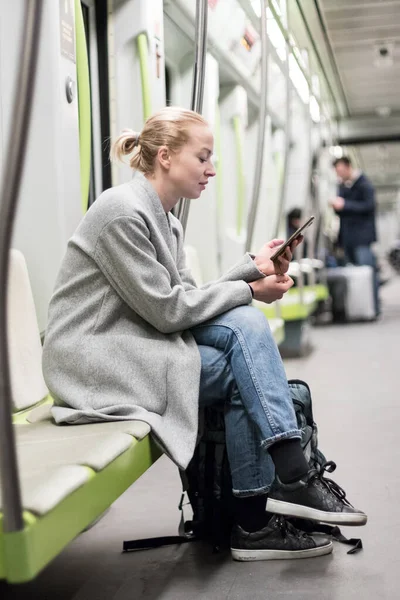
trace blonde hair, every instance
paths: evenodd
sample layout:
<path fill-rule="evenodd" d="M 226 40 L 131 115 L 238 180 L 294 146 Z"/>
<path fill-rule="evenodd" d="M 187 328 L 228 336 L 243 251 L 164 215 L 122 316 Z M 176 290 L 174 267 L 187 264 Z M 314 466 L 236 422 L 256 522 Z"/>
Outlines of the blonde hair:
<path fill-rule="evenodd" d="M 147 119 L 140 134 L 130 129 L 125 129 L 112 145 L 111 160 L 122 160 L 123 156 L 130 155 L 129 163 L 132 168 L 147 173 L 152 173 L 154 170 L 157 153 L 161 146 L 166 146 L 171 152 L 177 152 L 189 139 L 189 126 L 194 125 L 208 126 L 207 122 L 199 113 L 177 107 L 166 107 Z"/>

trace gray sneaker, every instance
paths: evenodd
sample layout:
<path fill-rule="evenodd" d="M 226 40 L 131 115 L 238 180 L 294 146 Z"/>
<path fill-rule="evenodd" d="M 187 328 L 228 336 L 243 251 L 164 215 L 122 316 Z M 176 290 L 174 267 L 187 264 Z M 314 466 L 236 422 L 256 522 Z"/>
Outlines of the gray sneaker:
<path fill-rule="evenodd" d="M 245 532 L 238 524 L 233 529 L 231 541 L 231 552 L 233 560 L 242 561 L 250 561 L 269 560 L 310 558 L 330 554 L 334 548 L 332 542 L 322 537 L 315 538 L 296 528 L 281 516 L 273 515 L 265 528 L 253 533 Z"/>
<path fill-rule="evenodd" d="M 293 484 L 284 484 L 278 481 L 268 495 L 266 511 L 287 516 L 313 520 L 330 524 L 359 526 L 367 524 L 367 514 L 353 507 L 347 499 L 345 491 L 332 480 L 324 476 L 325 472 L 333 472 L 337 466 L 331 461 L 324 464 L 320 471 L 314 470 L 310 471 L 305 479 Z"/>

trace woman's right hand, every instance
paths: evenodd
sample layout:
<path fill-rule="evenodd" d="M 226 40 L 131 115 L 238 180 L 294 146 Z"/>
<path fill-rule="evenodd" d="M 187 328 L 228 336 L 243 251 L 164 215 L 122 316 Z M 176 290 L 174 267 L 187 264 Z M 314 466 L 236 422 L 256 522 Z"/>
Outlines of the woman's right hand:
<path fill-rule="evenodd" d="M 271 275 L 264 278 L 254 281 L 249 284 L 253 290 L 255 299 L 265 303 L 271 303 L 282 298 L 285 293 L 294 285 L 294 281 L 287 275 Z"/>

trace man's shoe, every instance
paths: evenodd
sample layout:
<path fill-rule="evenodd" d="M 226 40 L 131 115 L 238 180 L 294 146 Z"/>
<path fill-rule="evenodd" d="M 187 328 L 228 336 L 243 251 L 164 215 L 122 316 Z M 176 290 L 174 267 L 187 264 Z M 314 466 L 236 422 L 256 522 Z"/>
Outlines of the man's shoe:
<path fill-rule="evenodd" d="M 305 479 L 292 484 L 285 484 L 278 482 L 269 493 L 266 510 L 273 513 L 313 520 L 332 524 L 360 526 L 367 523 L 367 514 L 353 507 L 346 498 L 346 493 L 338 484 L 324 476 L 325 471 L 332 473 L 336 468 L 336 464 L 332 461 L 324 464 L 319 472 L 315 470 L 310 471 Z"/>
<path fill-rule="evenodd" d="M 270 520 L 264 528 L 254 533 L 245 532 L 238 524 L 234 527 L 231 540 L 231 551 L 233 559 L 239 561 L 251 561 L 285 559 L 311 558 L 328 554 L 332 552 L 333 546 L 332 542 L 322 537 L 315 538 L 296 528 L 282 516 L 272 515 Z"/>

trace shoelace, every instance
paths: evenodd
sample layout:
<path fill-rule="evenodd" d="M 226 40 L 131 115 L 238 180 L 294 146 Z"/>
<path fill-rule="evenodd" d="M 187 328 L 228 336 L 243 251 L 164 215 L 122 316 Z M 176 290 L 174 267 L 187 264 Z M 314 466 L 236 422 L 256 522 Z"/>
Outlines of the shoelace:
<path fill-rule="evenodd" d="M 276 515 L 275 521 L 279 528 L 283 538 L 287 536 L 289 533 L 298 538 L 305 537 L 310 537 L 307 533 L 298 529 L 288 521 L 284 517 L 280 515 Z"/>
<path fill-rule="evenodd" d="M 339 486 L 336 482 L 331 479 L 324 476 L 325 472 L 331 473 L 336 470 L 336 463 L 333 461 L 328 461 L 322 465 L 320 471 L 316 471 L 312 478 L 317 478 L 335 497 L 348 506 L 353 507 L 353 506 L 347 499 L 345 490 Z"/>

